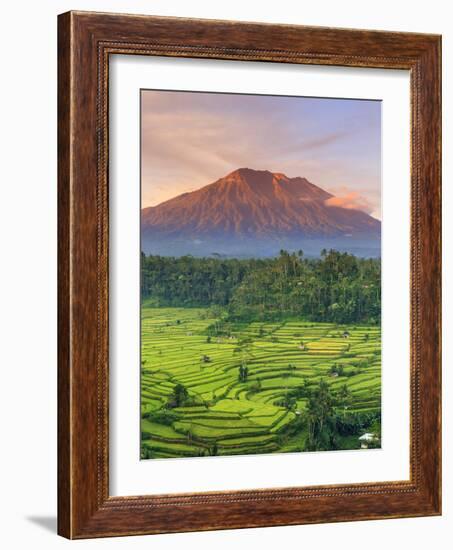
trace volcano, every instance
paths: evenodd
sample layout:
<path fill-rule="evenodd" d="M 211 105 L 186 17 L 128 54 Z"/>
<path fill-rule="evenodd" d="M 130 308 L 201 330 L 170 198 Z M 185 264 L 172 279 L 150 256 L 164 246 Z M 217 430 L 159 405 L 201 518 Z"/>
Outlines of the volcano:
<path fill-rule="evenodd" d="M 302 177 L 290 178 L 281 173 L 241 168 L 193 192 L 185 193 L 152 207 L 144 208 L 141 213 L 142 250 L 146 253 L 175 256 L 190 254 L 198 256 L 220 255 L 233 257 L 274 256 L 282 247 L 289 251 L 302 249 L 309 255 L 316 256 L 322 248 L 334 248 L 351 252 L 361 256 L 380 256 L 381 222 L 361 210 L 338 206 L 334 196 Z"/>

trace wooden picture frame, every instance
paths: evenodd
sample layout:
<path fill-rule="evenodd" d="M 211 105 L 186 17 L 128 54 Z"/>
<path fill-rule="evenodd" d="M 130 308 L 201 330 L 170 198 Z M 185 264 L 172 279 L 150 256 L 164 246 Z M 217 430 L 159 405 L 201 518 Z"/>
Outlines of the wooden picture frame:
<path fill-rule="evenodd" d="M 441 84 L 440 80 L 441 38 L 436 35 L 340 29 L 81 12 L 60 14 L 58 24 L 58 159 L 58 253 L 59 257 L 58 362 L 58 533 L 68 538 L 81 538 L 298 524 L 437 515 L 441 514 L 441 239 Z M 108 236 L 108 106 L 109 56 L 113 54 L 205 58 L 410 70 L 411 102 L 411 252 L 410 481 L 360 484 L 149 496 L 109 497 L 109 457 L 108 390 L 109 383 Z"/>

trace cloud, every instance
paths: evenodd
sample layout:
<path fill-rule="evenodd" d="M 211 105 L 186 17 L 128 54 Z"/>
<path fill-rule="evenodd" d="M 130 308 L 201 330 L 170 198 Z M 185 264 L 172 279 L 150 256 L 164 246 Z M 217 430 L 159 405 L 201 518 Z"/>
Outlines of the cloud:
<path fill-rule="evenodd" d="M 348 188 L 332 194 L 342 197 L 354 189 L 370 198 L 372 211 L 379 206 L 379 198 L 369 197 L 374 188 L 379 185 L 379 147 L 369 150 L 370 138 L 379 133 L 379 125 L 366 125 L 367 133 L 358 135 L 351 118 L 359 109 L 363 121 L 368 109 L 375 108 L 367 102 L 230 94 L 149 91 L 142 93 L 141 157 L 142 197 L 143 206 L 155 205 L 181 193 L 207 185 L 235 169 L 244 166 L 284 173 L 290 177 L 302 176 L 329 191 L 341 181 L 348 181 Z"/>
<path fill-rule="evenodd" d="M 371 214 L 375 209 L 374 205 L 365 197 L 359 193 L 355 191 L 351 191 L 339 196 L 334 196 L 326 200 L 325 203 L 327 206 L 334 207 L 339 207 L 347 209 L 359 210 L 367 213 Z"/>
<path fill-rule="evenodd" d="M 315 139 L 311 139 L 306 141 L 301 144 L 304 150 L 310 150 L 322 148 L 331 144 L 337 142 L 346 137 L 348 133 L 344 131 L 340 131 L 338 132 L 332 133 L 322 137 Z"/>

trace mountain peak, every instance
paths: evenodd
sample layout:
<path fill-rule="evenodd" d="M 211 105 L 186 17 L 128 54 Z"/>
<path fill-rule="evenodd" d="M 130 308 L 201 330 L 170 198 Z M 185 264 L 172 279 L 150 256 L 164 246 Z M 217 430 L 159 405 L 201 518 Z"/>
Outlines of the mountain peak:
<path fill-rule="evenodd" d="M 235 180 L 240 179 L 247 180 L 251 178 L 264 177 L 272 175 L 271 171 L 265 170 L 258 170 L 246 167 L 243 167 L 236 169 L 220 179 L 231 180 Z"/>
<path fill-rule="evenodd" d="M 311 183 L 305 178 L 298 177 L 294 178 L 289 178 L 286 174 L 279 172 L 272 172 L 268 170 L 260 170 L 244 167 L 235 170 L 224 177 L 218 180 L 211 185 L 216 187 L 216 191 L 220 191 L 219 186 L 225 186 L 230 189 L 231 187 L 235 188 L 246 189 L 259 194 L 261 198 L 266 195 L 271 195 L 289 193 L 296 199 L 303 199 L 307 200 L 316 198 L 326 200 L 332 196 L 320 188 Z"/>
<path fill-rule="evenodd" d="M 292 188 L 292 190 L 298 189 L 299 191 L 304 190 L 311 195 L 317 194 L 318 198 L 328 199 L 331 195 L 317 186 L 311 183 L 305 177 L 295 177 L 291 178 L 281 172 L 273 172 L 269 170 L 259 170 L 246 167 L 242 167 L 233 171 L 214 183 L 225 181 L 230 182 L 245 182 L 251 185 L 259 185 L 263 187 L 267 184 L 273 183 L 276 184 L 288 184 L 288 189 Z M 319 191 L 316 194 L 315 190 Z"/>
<path fill-rule="evenodd" d="M 145 241 L 151 239 L 173 240 L 190 239 L 194 242 L 203 242 L 209 238 L 236 240 L 251 239 L 279 240 L 286 238 L 299 239 L 365 234 L 379 235 L 381 223 L 364 212 L 330 205 L 326 202 L 333 196 L 302 177 L 291 178 L 282 173 L 241 167 L 210 184 L 191 192 L 182 194 L 156 206 L 142 209 L 142 228 Z"/>
<path fill-rule="evenodd" d="M 274 178 L 278 180 L 287 180 L 289 179 L 287 175 L 283 173 L 275 172 L 277 173 L 273 173 Z"/>

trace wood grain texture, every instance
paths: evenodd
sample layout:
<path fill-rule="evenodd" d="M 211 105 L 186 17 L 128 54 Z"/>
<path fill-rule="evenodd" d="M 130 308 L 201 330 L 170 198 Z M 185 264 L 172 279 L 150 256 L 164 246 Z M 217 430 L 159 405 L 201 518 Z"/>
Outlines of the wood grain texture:
<path fill-rule="evenodd" d="M 59 158 L 59 351 L 59 405 L 58 532 L 65 537 L 76 538 L 356 520 L 441 514 L 440 481 L 440 402 L 441 390 L 440 367 L 440 230 L 441 224 L 440 37 L 431 35 L 157 17 L 71 12 L 59 16 L 59 127 L 58 136 Z M 110 54 L 134 54 L 365 67 L 410 70 L 411 78 L 411 424 L 410 481 L 176 495 L 109 497 L 108 478 L 108 63 Z"/>
<path fill-rule="evenodd" d="M 70 106 L 69 101 L 70 87 L 69 42 L 67 38 L 70 32 L 70 17 L 66 15 L 60 18 L 58 31 L 58 215 L 58 532 L 70 535 L 71 498 L 70 489 L 70 436 L 71 432 L 70 413 L 70 345 L 69 265 L 70 261 L 69 239 L 70 155 Z"/>

